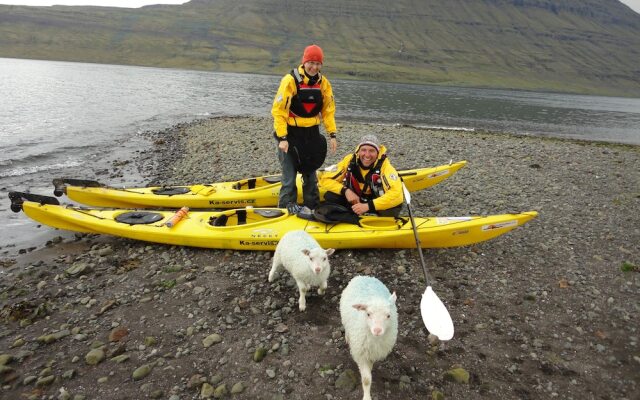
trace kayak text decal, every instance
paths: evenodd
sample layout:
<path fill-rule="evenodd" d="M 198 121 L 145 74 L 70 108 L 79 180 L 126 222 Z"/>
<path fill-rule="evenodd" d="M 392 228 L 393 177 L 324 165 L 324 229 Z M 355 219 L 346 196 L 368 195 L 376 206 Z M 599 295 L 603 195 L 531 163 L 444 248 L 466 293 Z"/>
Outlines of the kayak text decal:
<path fill-rule="evenodd" d="M 511 220 L 513 221 L 508 221 L 492 224 L 482 226 L 481 230 L 484 231 L 498 229 L 515 226 L 517 226 L 517 220 Z"/>
<path fill-rule="evenodd" d="M 465 221 L 469 221 L 473 219 L 473 218 L 469 216 L 470 217 L 437 217 L 436 220 L 437 224 L 442 225 L 457 222 Z"/>
<path fill-rule="evenodd" d="M 445 170 L 439 171 L 428 175 L 429 178 L 434 178 L 445 175 L 449 174 L 449 170 L 447 169 Z"/>
<path fill-rule="evenodd" d="M 263 228 L 265 229 L 257 229 L 252 231 L 251 233 L 251 237 L 254 238 L 262 238 L 260 239 L 269 238 L 277 238 L 278 236 L 278 232 L 273 230 L 274 229 Z"/>
<path fill-rule="evenodd" d="M 239 243 L 242 246 L 275 246 L 278 244 L 278 240 L 240 240 Z"/>
<path fill-rule="evenodd" d="M 227 200 L 223 201 L 211 200 L 209 201 L 209 205 L 248 205 L 253 204 L 255 203 L 255 199 L 243 199 L 239 200 Z"/>

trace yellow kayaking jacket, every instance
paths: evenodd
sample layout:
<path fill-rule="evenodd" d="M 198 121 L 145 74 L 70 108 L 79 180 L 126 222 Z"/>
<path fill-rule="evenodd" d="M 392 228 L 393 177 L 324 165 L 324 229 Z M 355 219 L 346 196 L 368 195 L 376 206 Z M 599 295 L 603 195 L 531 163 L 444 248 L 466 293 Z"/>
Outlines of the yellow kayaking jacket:
<path fill-rule="evenodd" d="M 370 187 L 363 193 L 364 197 L 371 199 L 376 210 L 386 210 L 399 205 L 403 202 L 402 182 L 397 171 L 391 164 L 386 156 L 380 168 L 380 174 L 381 186 L 384 191 L 384 193 L 378 197 L 373 194 Z M 349 167 L 354 156 L 357 157 L 357 147 L 356 153 L 349 154 L 343 158 L 340 162 L 322 175 L 319 181 L 319 186 L 328 191 L 338 194 L 343 194 L 343 191 L 346 186 L 345 181 Z M 375 168 L 381 158 L 385 156 L 387 150 L 385 146 L 381 145 L 377 160 L 373 164 L 372 168 Z M 359 164 L 355 167 L 358 168 L 361 177 L 366 177 L 371 169 L 362 169 Z M 358 184 L 361 191 L 365 186 L 365 182 L 358 179 Z"/>
<path fill-rule="evenodd" d="M 293 115 L 289 111 L 292 97 L 296 95 L 297 89 L 295 79 L 291 74 L 287 74 L 282 79 L 273 103 L 271 113 L 274 119 L 274 127 L 277 137 L 283 137 L 287 135 L 287 126 L 308 127 L 319 125 L 322 119 L 322 121 L 328 134 L 336 133 L 335 114 L 335 104 L 331 85 L 328 79 L 323 75 L 320 84 L 320 88 L 323 98 L 323 103 L 322 108 L 319 114 L 313 117 L 302 117 Z M 308 77 L 305 75 L 303 66 L 299 65 L 298 71 L 305 84 L 309 82 Z"/>

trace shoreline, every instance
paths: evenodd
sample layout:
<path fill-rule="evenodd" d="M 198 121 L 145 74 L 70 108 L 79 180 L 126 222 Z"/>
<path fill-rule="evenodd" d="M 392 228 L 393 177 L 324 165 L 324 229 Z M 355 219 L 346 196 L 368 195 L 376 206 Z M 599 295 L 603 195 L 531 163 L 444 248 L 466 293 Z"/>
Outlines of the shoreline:
<path fill-rule="evenodd" d="M 441 343 L 428 336 L 417 308 L 424 286 L 417 252 L 408 250 L 339 250 L 331 259 L 332 270 L 327 296 L 309 295 L 307 312 L 297 311 L 295 290 L 286 275 L 272 284 L 266 283 L 272 252 L 208 250 L 160 245 L 105 236 L 83 235 L 2 262 L 0 311 L 5 325 L 0 335 L 0 354 L 10 355 L 0 393 L 12 399 L 40 390 L 34 399 L 57 395 L 62 388 L 70 394 L 103 399 L 140 398 L 197 399 L 209 387 L 242 388 L 236 399 L 307 399 L 310 393 L 341 399 L 360 397 L 359 375 L 343 339 L 337 307 L 341 290 L 357 274 L 374 275 L 398 293 L 399 339 L 389 358 L 374 365 L 372 394 L 380 399 L 428 398 L 436 391 L 455 399 L 577 398 L 604 397 L 631 400 L 639 389 L 640 333 L 635 323 L 640 301 L 640 170 L 640 146 L 482 132 L 439 131 L 405 126 L 382 126 L 338 120 L 338 153 L 327 157 L 326 166 L 342 158 L 364 133 L 375 133 L 388 148 L 391 161 L 399 169 L 467 160 L 468 165 L 440 184 L 411 196 L 416 215 L 455 216 L 536 210 L 540 217 L 497 239 L 467 247 L 429 251 L 425 254 L 434 289 L 450 311 L 457 332 L 451 342 Z M 146 184 L 180 184 L 210 182 L 279 173 L 269 117 L 218 117 L 175 125 L 165 131 L 145 134 L 152 145 L 130 165 L 138 170 Z M 94 347 L 105 355 L 94 366 L 85 360 Z M 204 347 L 203 340 L 217 333 L 222 342 Z M 133 372 L 147 365 L 147 376 L 132 378 Z M 260 348 L 267 355 L 258 363 L 253 358 Z M 466 372 L 456 379 L 456 367 Z"/>
<path fill-rule="evenodd" d="M 116 146 L 95 159 L 88 161 L 78 166 L 41 173 L 49 176 L 45 179 L 41 176 L 30 176 L 26 184 L 21 176 L 13 177 L 7 177 L 0 190 L 2 201 L 0 205 L 0 215 L 5 221 L 5 230 L 0 231 L 0 257 L 15 257 L 48 245 L 59 242 L 61 237 L 68 239 L 73 238 L 73 233 L 55 230 L 45 227 L 29 219 L 22 213 L 14 213 L 10 211 L 10 201 L 7 194 L 11 191 L 21 191 L 54 197 L 51 181 L 52 177 L 62 177 L 95 180 L 104 184 L 119 185 L 133 185 L 140 184 L 144 179 L 144 173 L 137 168 L 137 161 L 150 156 L 149 152 L 138 148 L 151 148 L 152 144 L 147 136 L 137 134 L 130 137 L 125 145 Z M 57 198 L 62 204 L 71 202 L 65 195 Z"/>

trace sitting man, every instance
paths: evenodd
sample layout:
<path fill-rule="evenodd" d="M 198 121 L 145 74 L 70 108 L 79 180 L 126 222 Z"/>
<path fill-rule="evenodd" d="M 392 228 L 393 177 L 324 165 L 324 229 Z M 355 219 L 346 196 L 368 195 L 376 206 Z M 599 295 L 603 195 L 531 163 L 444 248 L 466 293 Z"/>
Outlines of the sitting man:
<path fill-rule="evenodd" d="M 364 135 L 356 148 L 355 153 L 347 155 L 335 167 L 335 173 L 325 173 L 320 180 L 319 185 L 326 190 L 325 197 L 325 202 L 341 205 L 351 209 L 357 216 L 368 212 L 377 214 L 381 216 L 398 216 L 402 207 L 403 199 L 402 183 L 396 170 L 387 158 L 385 146 L 379 144 L 377 137 L 373 135 Z"/>

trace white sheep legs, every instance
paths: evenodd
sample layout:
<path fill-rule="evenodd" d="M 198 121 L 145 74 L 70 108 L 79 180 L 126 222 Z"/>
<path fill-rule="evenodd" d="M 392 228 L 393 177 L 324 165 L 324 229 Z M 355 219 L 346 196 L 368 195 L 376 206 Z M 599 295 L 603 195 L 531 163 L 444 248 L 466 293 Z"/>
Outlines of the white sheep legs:
<path fill-rule="evenodd" d="M 299 299 L 299 310 L 301 311 L 305 311 L 306 307 L 306 293 L 310 288 L 311 286 L 301 281 L 297 280 L 296 279 L 296 283 L 298 287 L 300 296 Z"/>
<path fill-rule="evenodd" d="M 295 280 L 299 290 L 299 311 L 306 311 L 306 292 L 310 289 L 310 285 L 309 285 L 299 280 Z M 274 258 L 268 279 L 269 282 L 273 282 L 275 279 L 277 274 L 283 269 L 281 264 Z M 323 292 L 326 287 L 326 283 L 323 283 L 324 287 Z M 320 293 L 321 288 L 317 290 Z"/>
<path fill-rule="evenodd" d="M 363 389 L 363 400 L 372 400 L 371 396 L 372 374 L 373 362 L 365 361 L 355 361 L 358 366 L 361 377 L 361 381 Z M 349 336 L 345 331 L 345 341 L 348 346 L 349 344 Z"/>
<path fill-rule="evenodd" d="M 269 282 L 273 282 L 276 277 L 276 276 L 280 271 L 282 269 L 282 265 L 278 262 L 276 261 L 276 257 L 274 257 L 271 270 L 270 271 L 268 279 Z"/>
<path fill-rule="evenodd" d="M 365 361 L 361 361 L 357 363 L 360 372 L 362 385 L 363 389 L 363 400 L 371 400 L 371 396 L 372 372 L 373 363 Z"/>
<path fill-rule="evenodd" d="M 327 288 L 327 283 L 325 280 L 320 286 L 318 289 L 317 293 L 320 295 L 324 295 L 325 291 Z"/>
<path fill-rule="evenodd" d="M 298 280 L 295 280 L 299 290 L 299 311 L 306 311 L 306 293 L 310 290 L 311 286 L 310 285 Z M 268 280 L 269 282 L 273 282 L 278 274 L 280 273 L 283 268 L 274 259 L 269 275 Z M 325 280 L 319 287 L 317 291 L 318 295 L 324 295 L 328 285 Z"/>
<path fill-rule="evenodd" d="M 296 281 L 299 291 L 300 296 L 299 299 L 299 311 L 305 311 L 306 307 L 306 293 L 311 289 L 311 285 L 305 283 L 300 281 Z M 320 286 L 316 292 L 320 295 L 324 295 L 325 291 L 327 288 L 327 283 L 325 280 Z"/>

